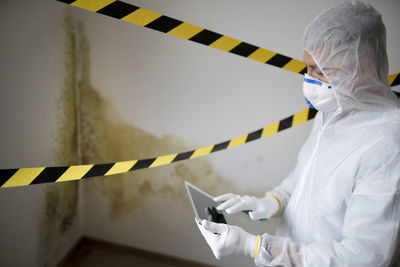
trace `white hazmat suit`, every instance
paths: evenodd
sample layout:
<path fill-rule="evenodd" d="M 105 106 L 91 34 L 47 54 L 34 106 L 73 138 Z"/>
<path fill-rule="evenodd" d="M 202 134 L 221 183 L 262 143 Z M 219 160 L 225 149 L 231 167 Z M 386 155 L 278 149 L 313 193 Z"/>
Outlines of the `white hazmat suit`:
<path fill-rule="evenodd" d="M 358 1 L 341 3 L 325 11 L 313 20 L 306 29 L 302 40 L 304 51 L 309 53 L 331 86 L 337 103 L 331 111 L 318 111 L 310 135 L 299 153 L 296 167 L 279 186 L 267 193 L 267 200 L 228 194 L 215 198 L 224 202 L 216 209 L 225 210 L 229 213 L 250 209 L 254 217 L 268 218 L 278 210 L 281 221 L 275 235 L 263 234 L 260 238 L 246 232 L 239 227 L 208 222 L 198 223 L 199 228 L 217 259 L 227 256 L 252 255 L 257 266 L 333 267 L 384 267 L 393 265 L 398 255 L 400 223 L 400 105 L 388 82 L 388 62 L 386 50 L 386 34 L 381 15 L 369 5 Z"/>
<path fill-rule="evenodd" d="M 386 32 L 380 14 L 368 4 L 356 1 L 341 3 L 327 10 L 314 19 L 306 29 L 302 41 L 304 50 L 310 53 L 324 75 L 332 86 L 338 102 L 338 108 L 331 112 L 318 112 L 310 136 L 300 151 L 295 169 L 277 188 L 267 194 L 277 197 L 281 204 L 281 222 L 274 237 L 265 233 L 261 239 L 261 245 L 255 261 L 259 266 L 366 267 L 380 267 L 393 265 L 398 246 L 400 219 L 400 116 L 399 101 L 393 93 L 388 83 L 388 63 L 386 49 Z"/>

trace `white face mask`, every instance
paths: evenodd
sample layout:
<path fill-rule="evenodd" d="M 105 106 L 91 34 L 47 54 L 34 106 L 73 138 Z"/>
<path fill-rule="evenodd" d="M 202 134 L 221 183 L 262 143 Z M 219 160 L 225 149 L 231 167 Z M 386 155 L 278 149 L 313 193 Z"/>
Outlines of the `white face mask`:
<path fill-rule="evenodd" d="M 303 93 L 309 106 L 312 108 L 322 111 L 331 111 L 335 110 L 338 106 L 336 97 L 332 90 L 332 86 L 326 83 L 322 82 L 315 78 L 307 74 L 305 74 L 303 85 Z"/>

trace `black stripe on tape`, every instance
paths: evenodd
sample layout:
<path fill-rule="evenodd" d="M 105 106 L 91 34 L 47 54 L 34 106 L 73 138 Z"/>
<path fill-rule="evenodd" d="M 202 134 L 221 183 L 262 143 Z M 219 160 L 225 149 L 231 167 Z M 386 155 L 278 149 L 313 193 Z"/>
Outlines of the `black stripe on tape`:
<path fill-rule="evenodd" d="M 29 184 L 34 184 L 47 183 L 54 182 L 70 167 L 68 166 L 64 167 L 47 167 Z"/>
<path fill-rule="evenodd" d="M 58 0 L 56 1 L 62 2 L 67 4 L 71 4 L 73 2 L 77 0 Z"/>
<path fill-rule="evenodd" d="M 19 169 L 0 169 L 0 186 L 1 186 L 11 178 Z"/>
<path fill-rule="evenodd" d="M 175 162 L 188 159 L 193 155 L 194 151 L 193 149 L 192 151 L 184 152 L 185 153 L 180 153 L 176 156 L 172 162 Z"/>
<path fill-rule="evenodd" d="M 148 168 L 156 159 L 157 158 L 152 158 L 150 159 L 138 160 L 134 166 L 130 169 L 130 171 L 146 168 Z"/>
<path fill-rule="evenodd" d="M 310 107 L 307 120 L 311 120 L 311 119 L 315 118 L 316 114 L 317 114 L 318 110 L 314 109 L 311 109 Z"/>
<path fill-rule="evenodd" d="M 278 132 L 286 129 L 292 127 L 293 115 L 289 117 L 284 119 L 279 122 Z"/>
<path fill-rule="evenodd" d="M 230 142 L 230 141 L 231 140 L 227 141 L 214 145 L 214 146 L 210 153 L 216 152 L 222 150 L 226 149 L 228 146 Z"/>
<path fill-rule="evenodd" d="M 400 75 L 399 73 L 392 83 L 391 86 L 395 86 L 400 84 Z"/>
<path fill-rule="evenodd" d="M 274 56 L 265 63 L 270 64 L 281 68 L 289 62 L 292 59 L 288 57 L 280 54 L 277 54 Z"/>
<path fill-rule="evenodd" d="M 203 30 L 189 39 L 189 40 L 206 45 L 209 45 L 218 39 L 222 37 L 222 35 L 205 29 Z"/>
<path fill-rule="evenodd" d="M 253 52 L 259 48 L 253 45 L 243 42 L 242 42 L 235 47 L 229 51 L 229 52 L 246 57 L 253 53 Z"/>
<path fill-rule="evenodd" d="M 97 164 L 92 167 L 82 178 L 86 178 L 98 176 L 102 176 L 110 170 L 115 163 L 111 163 L 109 164 Z"/>
<path fill-rule="evenodd" d="M 246 139 L 246 143 L 250 142 L 254 140 L 256 140 L 260 138 L 261 138 L 262 133 L 263 129 L 260 129 L 258 130 L 248 134 L 247 138 Z"/>
<path fill-rule="evenodd" d="M 299 73 L 303 75 L 306 73 L 307 73 L 307 67 L 304 67 Z"/>
<path fill-rule="evenodd" d="M 396 97 L 400 98 L 400 92 L 393 91 L 396 96 Z"/>
<path fill-rule="evenodd" d="M 97 13 L 98 13 L 109 16 L 119 19 L 121 19 L 131 13 L 140 8 L 133 5 L 119 1 L 116 1 L 97 11 Z"/>
<path fill-rule="evenodd" d="M 159 31 L 163 32 L 164 33 L 168 32 L 184 22 L 178 20 L 162 15 L 162 16 L 151 22 L 145 26 L 145 27 Z"/>

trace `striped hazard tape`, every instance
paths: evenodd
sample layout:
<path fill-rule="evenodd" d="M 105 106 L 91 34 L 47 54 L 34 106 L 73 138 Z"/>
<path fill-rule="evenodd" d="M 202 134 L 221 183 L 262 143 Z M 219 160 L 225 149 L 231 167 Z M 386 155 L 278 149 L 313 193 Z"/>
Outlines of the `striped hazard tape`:
<path fill-rule="evenodd" d="M 93 164 L 53 167 L 20 168 L 16 169 L 0 169 L 0 188 L 23 186 L 35 184 L 61 182 L 76 180 L 99 176 L 106 176 L 125 173 L 141 169 L 150 168 L 166 165 L 188 159 L 192 159 L 207 155 L 216 152 L 236 147 L 255 140 L 261 139 L 301 124 L 313 119 L 318 111 L 314 109 L 307 108 L 286 118 L 255 131 L 220 143 L 199 148 L 189 151 L 175 154 L 165 155 L 147 159 L 134 160 L 103 164 Z M 395 93 L 400 101 L 400 92 Z"/>
<path fill-rule="evenodd" d="M 97 1 L 89 0 L 79 0 L 75 1 L 67 0 L 57 0 L 65 3 L 124 21 L 151 29 L 188 40 L 238 55 L 297 73 L 304 73 L 306 68 L 303 62 L 257 46 L 217 33 L 167 16 L 142 8 L 121 1 L 107 0 L 101 0 Z"/>
<path fill-rule="evenodd" d="M 0 169 L 0 188 L 22 186 L 35 184 L 61 182 L 81 179 L 98 176 L 106 176 L 115 174 L 119 174 L 141 169 L 157 167 L 184 160 L 196 158 L 210 154 L 219 151 L 233 148 L 246 143 L 272 135 L 276 133 L 303 123 L 314 118 L 317 111 L 313 109 L 307 108 L 293 115 L 258 130 L 232 139 L 218 144 L 212 145 L 181 153 L 160 156 L 148 159 L 134 160 L 111 163 L 103 164 L 94 164 L 56 167 L 21 168 L 17 169 Z"/>
<path fill-rule="evenodd" d="M 267 49 L 256 46 L 216 32 L 205 29 L 161 14 L 120 1 L 112 0 L 56 0 L 64 3 L 111 17 L 134 24 L 188 40 L 244 57 L 283 69 L 297 73 L 302 74 L 306 73 L 306 67 L 303 62 Z M 389 75 L 389 79 L 391 86 L 400 85 L 400 79 L 399 73 Z"/>

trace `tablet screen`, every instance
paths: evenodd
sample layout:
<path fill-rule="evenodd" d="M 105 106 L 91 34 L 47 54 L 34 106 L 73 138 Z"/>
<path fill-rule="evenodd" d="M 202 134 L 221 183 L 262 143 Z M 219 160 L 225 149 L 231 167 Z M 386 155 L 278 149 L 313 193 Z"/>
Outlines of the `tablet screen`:
<path fill-rule="evenodd" d="M 202 220 L 204 219 L 220 223 L 226 223 L 224 216 L 220 213 L 217 212 L 215 208 L 220 204 L 214 201 L 212 196 L 208 194 L 186 181 L 185 180 L 185 184 L 192 206 L 193 210 L 197 219 Z"/>

